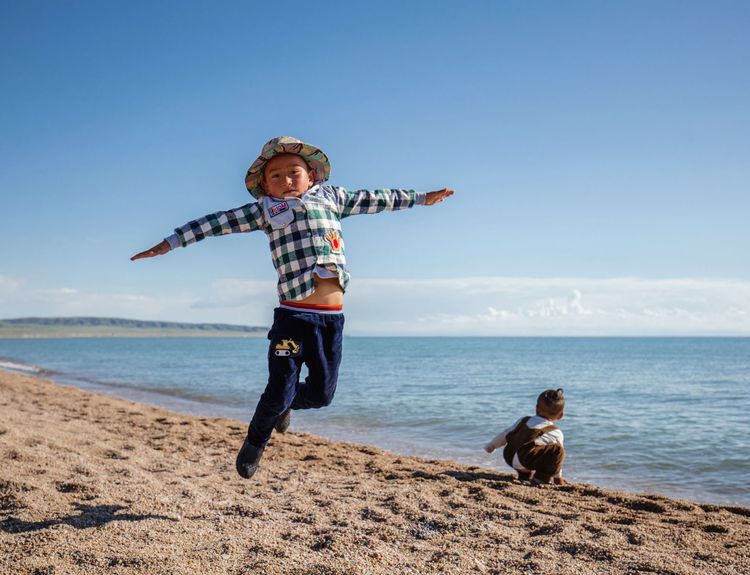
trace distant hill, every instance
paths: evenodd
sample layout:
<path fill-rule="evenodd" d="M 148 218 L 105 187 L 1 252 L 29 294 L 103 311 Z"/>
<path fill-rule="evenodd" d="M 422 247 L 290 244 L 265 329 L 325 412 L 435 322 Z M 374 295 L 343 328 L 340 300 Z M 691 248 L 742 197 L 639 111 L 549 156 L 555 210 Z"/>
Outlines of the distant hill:
<path fill-rule="evenodd" d="M 0 338 L 65 337 L 255 337 L 265 335 L 268 327 L 210 323 L 191 323 L 137 320 L 118 318 L 94 317 L 28 317 L 26 318 L 0 319 Z"/>

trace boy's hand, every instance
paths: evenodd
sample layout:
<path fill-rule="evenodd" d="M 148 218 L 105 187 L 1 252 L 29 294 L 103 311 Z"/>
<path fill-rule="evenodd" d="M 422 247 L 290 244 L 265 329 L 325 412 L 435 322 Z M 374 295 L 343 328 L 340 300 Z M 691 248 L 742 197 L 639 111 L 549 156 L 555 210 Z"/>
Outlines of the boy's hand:
<path fill-rule="evenodd" d="M 442 201 L 446 198 L 454 194 L 454 190 L 445 188 L 440 190 L 426 193 L 425 203 L 424 205 L 430 206 Z"/>
<path fill-rule="evenodd" d="M 492 453 L 493 452 L 495 448 L 493 447 L 491 443 L 489 443 L 484 446 L 484 450 L 488 453 Z"/>
<path fill-rule="evenodd" d="M 144 258 L 148 258 L 156 256 L 165 254 L 171 250 L 169 243 L 165 239 L 163 241 L 149 249 L 139 253 L 131 257 L 130 260 L 133 261 Z"/>

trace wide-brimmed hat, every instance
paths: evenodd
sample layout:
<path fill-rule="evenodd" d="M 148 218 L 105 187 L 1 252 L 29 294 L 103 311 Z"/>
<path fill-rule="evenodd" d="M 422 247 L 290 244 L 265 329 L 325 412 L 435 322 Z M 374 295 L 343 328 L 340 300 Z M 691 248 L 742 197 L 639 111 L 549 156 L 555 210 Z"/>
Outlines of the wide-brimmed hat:
<path fill-rule="evenodd" d="M 246 188 L 256 199 L 262 196 L 263 192 L 260 186 L 265 166 L 270 159 L 279 154 L 288 153 L 300 155 L 315 172 L 315 183 L 321 183 L 329 179 L 330 173 L 330 164 L 327 155 L 320 149 L 290 136 L 282 136 L 271 139 L 263 146 L 261 154 L 253 163 L 248 170 L 245 180 Z"/>

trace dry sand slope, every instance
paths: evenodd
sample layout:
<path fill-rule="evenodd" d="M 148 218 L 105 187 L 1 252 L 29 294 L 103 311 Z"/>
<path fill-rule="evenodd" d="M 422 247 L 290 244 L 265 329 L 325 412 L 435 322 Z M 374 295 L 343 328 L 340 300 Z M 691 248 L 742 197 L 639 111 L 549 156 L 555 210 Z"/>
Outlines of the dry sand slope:
<path fill-rule="evenodd" d="M 22 376 L 0 372 L 0 574 L 179 574 L 301 574 L 498 573 L 600 574 L 641 573 L 677 574 L 750 573 L 750 509 L 707 505 L 655 496 L 614 492 L 583 484 L 540 490 L 513 481 L 510 475 L 447 462 L 429 461 L 296 433 L 273 437 L 256 478 L 244 482 L 234 472 L 234 457 L 245 433 L 245 423 L 223 419 L 191 417 Z"/>

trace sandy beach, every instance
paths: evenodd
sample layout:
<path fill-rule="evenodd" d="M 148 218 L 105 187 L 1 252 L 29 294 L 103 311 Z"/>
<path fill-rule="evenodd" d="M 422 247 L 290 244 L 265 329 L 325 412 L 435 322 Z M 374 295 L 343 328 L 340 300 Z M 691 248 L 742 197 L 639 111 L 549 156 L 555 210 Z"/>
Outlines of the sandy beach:
<path fill-rule="evenodd" d="M 318 575 L 443 573 L 636 574 L 750 574 L 750 509 L 697 503 L 652 495 L 624 493 L 581 484 L 539 489 L 518 482 L 509 474 L 454 463 L 407 457 L 365 446 L 331 441 L 295 431 L 273 437 L 260 470 L 250 482 L 238 478 L 233 461 L 247 423 L 225 419 L 186 416 L 21 375 L 0 371 L 0 573 L 36 575 L 114 573 L 182 574 L 303 574 Z"/>

